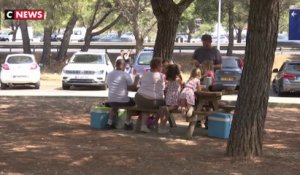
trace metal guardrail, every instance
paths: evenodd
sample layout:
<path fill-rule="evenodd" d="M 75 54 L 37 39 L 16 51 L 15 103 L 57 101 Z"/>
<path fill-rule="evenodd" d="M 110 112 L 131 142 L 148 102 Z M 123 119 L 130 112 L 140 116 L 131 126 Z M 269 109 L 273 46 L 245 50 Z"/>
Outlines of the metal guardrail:
<path fill-rule="evenodd" d="M 90 49 L 105 49 L 106 52 L 109 49 L 134 49 L 136 43 L 132 42 L 92 42 L 90 45 Z M 279 51 L 288 50 L 300 50 L 300 42 L 278 42 L 277 46 L 277 50 Z M 174 49 L 179 51 L 180 52 L 183 50 L 194 50 L 203 44 L 201 43 L 175 43 Z M 9 49 L 12 53 L 12 49 L 19 48 L 23 48 L 23 46 L 22 42 L 0 42 L 0 48 L 2 48 Z M 71 49 L 79 49 L 83 46 L 84 42 L 73 42 L 69 44 L 68 48 Z M 43 42 L 31 42 L 31 48 L 34 53 L 36 49 L 40 49 L 43 48 Z M 234 50 L 244 50 L 246 45 L 245 43 L 235 43 L 233 49 Z M 58 49 L 60 46 L 61 42 L 51 42 L 51 48 L 59 50 Z M 220 46 L 220 50 L 227 50 L 227 44 L 221 44 Z M 153 47 L 155 43 L 144 43 L 144 47 Z"/>

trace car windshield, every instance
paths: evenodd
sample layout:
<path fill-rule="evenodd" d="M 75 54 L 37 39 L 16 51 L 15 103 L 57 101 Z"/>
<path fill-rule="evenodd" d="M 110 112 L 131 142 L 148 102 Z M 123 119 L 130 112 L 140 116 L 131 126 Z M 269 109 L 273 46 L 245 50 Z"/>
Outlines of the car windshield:
<path fill-rule="evenodd" d="M 147 53 L 141 53 L 139 56 L 138 64 L 141 65 L 150 65 L 151 59 L 152 61 L 153 53 L 151 52 Z"/>
<path fill-rule="evenodd" d="M 71 61 L 70 63 L 81 63 L 96 64 L 104 64 L 104 60 L 101 55 L 84 54 L 78 54 L 80 55 L 75 55 L 75 56 Z"/>
<path fill-rule="evenodd" d="M 232 58 L 226 58 L 228 59 L 223 59 L 222 62 L 222 68 L 239 68 L 237 60 Z"/>
<path fill-rule="evenodd" d="M 287 70 L 289 71 L 293 71 L 300 72 L 300 63 L 289 63 L 287 66 Z"/>
<path fill-rule="evenodd" d="M 21 64 L 32 63 L 33 61 L 33 59 L 31 57 L 27 56 L 12 56 L 8 58 L 7 63 L 12 64 Z"/>

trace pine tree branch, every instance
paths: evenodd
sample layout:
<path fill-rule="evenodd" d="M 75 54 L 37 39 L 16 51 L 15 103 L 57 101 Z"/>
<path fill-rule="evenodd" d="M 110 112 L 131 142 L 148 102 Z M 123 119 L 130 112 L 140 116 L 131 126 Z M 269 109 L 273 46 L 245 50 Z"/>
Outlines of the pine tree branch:
<path fill-rule="evenodd" d="M 99 10 L 100 0 L 97 0 L 96 4 L 95 5 L 94 12 L 90 22 L 90 27 L 94 25 L 95 20 L 98 10 Z"/>
<path fill-rule="evenodd" d="M 99 30 L 96 32 L 92 32 L 91 35 L 94 36 L 101 34 L 109 29 L 115 25 L 122 17 L 122 16 L 120 13 L 117 18 L 109 24 L 100 30 Z"/>
<path fill-rule="evenodd" d="M 180 13 L 181 15 L 185 10 L 185 9 L 189 7 L 189 5 L 195 0 L 182 0 L 177 4 L 178 10 Z"/>
<path fill-rule="evenodd" d="M 115 10 L 110 10 L 106 12 L 98 22 L 91 27 L 92 30 L 96 28 L 102 23 L 106 20 L 104 19 L 108 19 L 106 18 Z"/>

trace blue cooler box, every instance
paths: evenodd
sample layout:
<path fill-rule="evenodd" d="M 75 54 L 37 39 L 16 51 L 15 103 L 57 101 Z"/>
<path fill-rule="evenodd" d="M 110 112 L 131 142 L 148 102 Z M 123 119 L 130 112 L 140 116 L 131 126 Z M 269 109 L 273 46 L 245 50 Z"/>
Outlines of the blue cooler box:
<path fill-rule="evenodd" d="M 223 113 L 214 113 L 208 116 L 208 136 L 210 137 L 214 137 L 226 139 L 230 137 L 229 136 L 231 127 L 232 116 L 233 117 L 231 114 Z"/>
<path fill-rule="evenodd" d="M 99 129 L 103 129 L 107 123 L 108 121 L 109 112 L 110 108 L 98 106 L 94 107 L 92 107 L 90 115 L 90 127 L 92 128 Z"/>

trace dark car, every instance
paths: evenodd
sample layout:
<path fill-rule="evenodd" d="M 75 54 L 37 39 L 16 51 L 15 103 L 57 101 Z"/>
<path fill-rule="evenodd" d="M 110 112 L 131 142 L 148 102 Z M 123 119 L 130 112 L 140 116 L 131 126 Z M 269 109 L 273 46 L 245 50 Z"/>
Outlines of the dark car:
<path fill-rule="evenodd" d="M 96 35 L 98 36 L 93 36 L 90 41 L 93 42 L 100 42 L 102 37 L 104 36 Z M 77 41 L 79 42 L 84 42 L 84 38 L 83 38 L 79 40 Z"/>
<path fill-rule="evenodd" d="M 275 69 L 274 68 L 273 73 L 277 73 L 277 74 L 272 82 L 272 85 L 274 92 L 278 94 L 278 96 L 282 96 L 286 94 L 286 93 L 299 92 L 300 92 L 300 61 L 285 61 L 282 65 L 280 69 Z"/>
<path fill-rule="evenodd" d="M 133 41 L 128 38 L 122 38 L 117 36 L 111 35 L 107 35 L 109 36 L 105 36 L 99 39 L 101 40 L 98 41 L 103 42 L 131 42 Z"/>
<path fill-rule="evenodd" d="M 240 80 L 242 72 L 243 66 L 243 62 L 242 58 L 235 56 L 222 56 L 222 65 L 221 70 L 217 70 L 215 74 L 215 78 L 214 83 L 216 85 L 222 85 L 224 89 L 233 90 L 238 89 L 240 84 Z"/>

